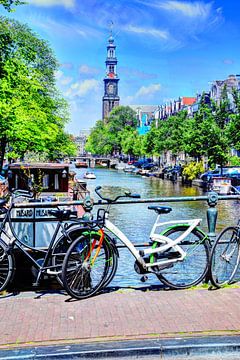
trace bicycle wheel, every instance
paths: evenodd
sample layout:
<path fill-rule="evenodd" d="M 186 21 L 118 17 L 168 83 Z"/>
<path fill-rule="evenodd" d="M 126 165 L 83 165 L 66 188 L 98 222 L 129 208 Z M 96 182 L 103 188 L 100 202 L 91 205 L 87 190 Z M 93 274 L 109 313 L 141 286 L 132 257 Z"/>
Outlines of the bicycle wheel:
<path fill-rule="evenodd" d="M 65 289 L 70 296 L 79 299 L 87 298 L 95 294 L 103 285 L 107 278 L 111 262 L 111 258 L 108 243 L 104 240 L 100 247 L 98 236 L 90 236 L 82 235 L 80 238 L 75 240 L 69 248 L 63 262 L 62 275 L 63 284 Z"/>
<path fill-rule="evenodd" d="M 0 291 L 2 291 L 5 289 L 12 279 L 14 273 L 15 267 L 15 263 L 13 255 L 7 253 L 7 246 L 1 239 L 0 241 Z"/>
<path fill-rule="evenodd" d="M 210 258 L 210 278 L 214 286 L 219 288 L 225 284 L 232 282 L 235 274 L 238 268 L 240 255 L 239 248 L 239 243 L 240 229 L 236 227 L 227 227 L 220 233 L 213 246 Z"/>
<path fill-rule="evenodd" d="M 64 258 L 70 246 L 73 242 L 74 240 L 79 239 L 82 234 L 83 230 L 79 229 L 69 232 L 68 237 L 64 236 L 60 237 L 55 243 L 53 247 L 52 256 L 52 264 L 55 268 L 53 269 L 57 272 L 56 278 L 58 282 L 61 286 L 63 286 L 62 275 L 62 267 Z"/>
<path fill-rule="evenodd" d="M 186 253 L 184 259 L 176 262 L 172 265 L 163 269 L 158 269 L 162 274 L 156 274 L 160 281 L 171 288 L 176 289 L 185 289 L 198 284 L 203 280 L 208 270 L 209 256 L 209 241 L 205 234 L 204 234 L 197 229 L 193 229 L 191 233 L 178 244 Z M 186 232 L 187 225 L 179 225 L 173 228 L 167 230 L 163 234 L 173 240 L 180 236 L 185 230 Z M 174 247 L 159 256 L 162 258 L 170 259 L 177 258 L 179 254 Z"/>

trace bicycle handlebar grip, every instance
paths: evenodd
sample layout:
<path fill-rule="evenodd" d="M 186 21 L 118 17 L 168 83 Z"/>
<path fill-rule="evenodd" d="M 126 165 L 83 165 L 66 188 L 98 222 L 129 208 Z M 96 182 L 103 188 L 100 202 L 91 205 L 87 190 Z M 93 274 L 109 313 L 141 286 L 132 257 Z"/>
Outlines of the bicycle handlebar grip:
<path fill-rule="evenodd" d="M 139 194 L 131 194 L 130 197 L 133 198 L 141 198 L 141 195 Z"/>

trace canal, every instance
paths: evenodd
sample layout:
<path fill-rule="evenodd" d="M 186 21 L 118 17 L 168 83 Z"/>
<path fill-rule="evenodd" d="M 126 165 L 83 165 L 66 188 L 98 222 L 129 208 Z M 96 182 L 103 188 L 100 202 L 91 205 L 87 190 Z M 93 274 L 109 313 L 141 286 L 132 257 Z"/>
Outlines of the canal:
<path fill-rule="evenodd" d="M 164 180 L 152 177 L 143 177 L 133 174 L 120 171 L 102 168 L 96 168 L 94 171 L 96 179 L 87 180 L 87 187 L 95 201 L 99 199 L 94 190 L 96 186 L 102 186 L 102 193 L 109 197 L 114 197 L 127 191 L 140 194 L 142 198 L 154 198 L 172 196 L 191 196 L 206 195 L 200 187 L 194 187 L 182 186 L 180 182 L 173 183 L 168 180 Z M 156 218 L 156 213 L 147 209 L 150 204 L 129 204 L 125 205 L 112 205 L 110 213 L 110 220 L 122 230 L 129 238 L 134 243 L 142 243 L 148 241 L 150 232 Z M 189 202 L 163 203 L 161 205 L 171 206 L 173 211 L 166 215 L 162 215 L 165 221 L 170 220 L 202 218 L 201 227 L 207 232 L 207 226 L 206 213 L 208 206 L 206 202 L 202 201 L 187 201 Z M 135 286 L 143 286 L 140 277 L 134 270 L 134 258 L 128 253 L 126 249 L 120 249 L 120 255 L 118 271 L 110 286 L 128 287 Z M 226 225 L 235 224 L 239 215 L 239 201 L 234 200 L 232 201 L 219 201 L 218 207 L 217 233 Z M 158 285 L 159 281 L 154 275 L 150 275 L 147 285 Z M 71 168 L 77 173 L 77 177 L 82 178 L 87 169 L 79 169 Z"/>

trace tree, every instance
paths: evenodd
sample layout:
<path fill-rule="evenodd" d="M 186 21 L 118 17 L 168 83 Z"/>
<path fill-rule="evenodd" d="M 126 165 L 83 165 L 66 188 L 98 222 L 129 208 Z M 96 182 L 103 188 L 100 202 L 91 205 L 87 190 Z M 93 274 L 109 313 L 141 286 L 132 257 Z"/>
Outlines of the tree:
<path fill-rule="evenodd" d="M 109 137 L 106 128 L 103 121 L 102 120 L 98 120 L 92 130 L 87 140 L 87 142 L 85 146 L 85 150 L 91 153 L 101 155 L 106 155 L 111 153 L 112 147 L 112 146 L 109 141 Z"/>
<path fill-rule="evenodd" d="M 231 147 L 237 149 L 235 150 L 240 150 L 240 96 L 239 91 L 238 93 L 236 89 L 233 90 L 233 95 L 236 111 L 235 113 L 229 116 L 230 120 L 227 125 L 226 128 L 226 133 L 229 139 L 230 145 Z"/>
<path fill-rule="evenodd" d="M 203 102 L 201 102 L 200 106 L 198 111 L 193 118 L 188 119 L 185 124 L 187 131 L 184 132 L 185 151 L 191 156 L 199 159 L 203 156 L 209 157 L 208 158 L 210 166 L 217 164 L 223 165 L 227 161 L 228 157 L 229 147 L 228 140 L 225 131 L 225 127 L 221 128 L 218 123 L 215 115 L 216 114 L 219 114 L 220 109 L 216 109 L 215 114 L 213 112 L 211 107 Z M 226 126 L 222 124 L 221 126 Z"/>
<path fill-rule="evenodd" d="M 18 5 L 25 4 L 25 2 L 18 0 L 0 0 L 0 5 L 4 5 L 3 6 L 6 10 L 10 12 L 13 11 L 12 6 Z"/>
<path fill-rule="evenodd" d="M 165 148 L 171 151 L 174 158 L 176 159 L 177 155 L 185 149 L 184 143 L 184 139 L 183 135 L 186 130 L 186 126 L 187 112 L 185 111 L 181 111 L 174 116 L 170 116 L 166 121 L 164 125 L 165 130 L 163 135 L 164 135 L 165 140 L 164 145 L 165 143 Z"/>
<path fill-rule="evenodd" d="M 25 25 L 23 25 L 16 21 L 0 17 L 0 132 L 0 148 L 1 152 L 0 167 L 1 168 L 7 146 L 8 148 L 8 157 L 12 158 L 23 157 L 25 152 L 29 151 L 44 152 L 49 152 L 52 154 L 51 142 L 57 144 L 57 139 L 62 139 L 64 132 L 64 126 L 68 120 L 68 115 L 67 104 L 61 97 L 56 88 L 54 73 L 58 67 L 56 58 L 49 46 L 45 41 L 40 39 Z"/>
<path fill-rule="evenodd" d="M 120 134 L 121 138 L 121 148 L 123 153 L 132 156 L 141 156 L 143 153 L 143 148 L 142 143 L 143 137 L 139 135 L 136 129 L 131 127 L 132 126 L 126 126 L 121 132 Z"/>
<path fill-rule="evenodd" d="M 127 139 L 124 143 L 124 138 L 128 138 L 132 133 L 132 129 L 136 130 L 137 123 L 136 114 L 129 106 L 120 106 L 113 109 L 106 123 L 102 120 L 99 120 L 94 127 L 91 132 L 86 145 L 86 150 L 92 153 L 99 154 L 114 154 L 118 152 L 121 153 L 122 149 L 122 146 L 127 146 Z"/>

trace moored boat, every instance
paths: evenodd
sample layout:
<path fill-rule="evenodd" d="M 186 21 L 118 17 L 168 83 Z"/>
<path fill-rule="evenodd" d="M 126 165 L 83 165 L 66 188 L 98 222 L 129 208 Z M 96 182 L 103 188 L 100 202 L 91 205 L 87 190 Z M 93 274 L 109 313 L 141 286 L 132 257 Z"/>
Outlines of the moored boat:
<path fill-rule="evenodd" d="M 123 168 L 124 172 L 132 172 L 136 169 L 135 166 L 131 165 L 126 165 L 124 169 Z"/>
<path fill-rule="evenodd" d="M 86 172 L 83 177 L 86 179 L 96 179 L 96 175 L 92 172 Z"/>
<path fill-rule="evenodd" d="M 223 177 L 213 177 L 212 180 L 212 184 L 211 189 L 219 194 L 223 195 L 230 194 L 232 189 L 231 178 Z"/>
<path fill-rule="evenodd" d="M 87 162 L 85 161 L 78 161 L 75 163 L 75 167 L 78 168 L 87 168 L 88 166 Z"/>

